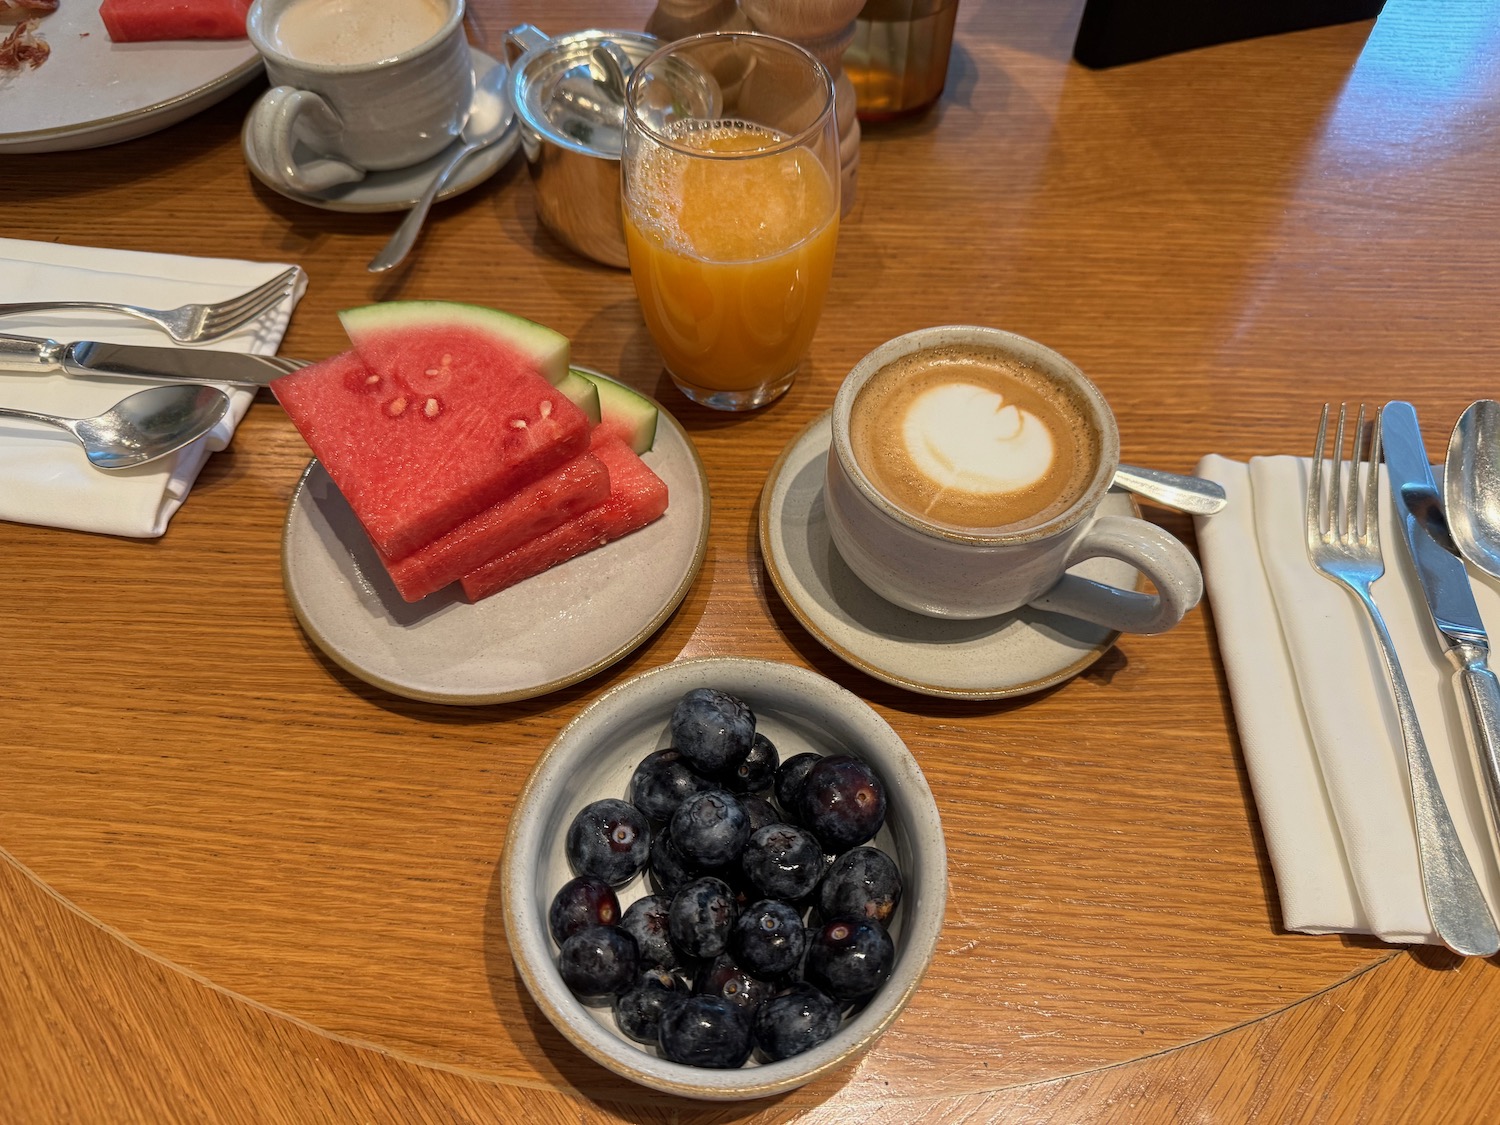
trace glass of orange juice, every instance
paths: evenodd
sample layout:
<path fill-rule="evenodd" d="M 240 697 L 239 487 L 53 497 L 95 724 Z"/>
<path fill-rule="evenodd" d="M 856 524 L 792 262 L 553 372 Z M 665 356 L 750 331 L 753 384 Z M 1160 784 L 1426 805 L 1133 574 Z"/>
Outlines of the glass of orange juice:
<path fill-rule="evenodd" d="M 696 36 L 666 45 L 635 67 L 627 86 L 621 173 L 623 213 L 630 270 L 646 324 L 675 385 L 693 401 L 721 410 L 746 410 L 769 403 L 789 389 L 816 330 L 831 277 L 838 226 L 840 168 L 832 76 L 816 58 L 790 42 L 761 34 L 730 32 Z"/>

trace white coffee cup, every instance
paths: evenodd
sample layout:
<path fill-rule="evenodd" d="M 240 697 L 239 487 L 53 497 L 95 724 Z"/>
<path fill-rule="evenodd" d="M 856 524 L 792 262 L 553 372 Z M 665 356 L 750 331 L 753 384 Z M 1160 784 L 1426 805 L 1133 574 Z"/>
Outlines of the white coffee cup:
<path fill-rule="evenodd" d="M 310 193 L 362 179 L 367 172 L 410 167 L 449 146 L 464 125 L 473 94 L 472 59 L 463 28 L 464 0 L 255 0 L 247 15 L 248 36 L 264 60 L 272 88 L 259 99 L 247 120 L 244 137 L 258 164 L 284 188 Z M 299 158 L 299 147 L 314 153 L 312 159 Z"/>
<path fill-rule="evenodd" d="M 1112 411 L 1096 387 L 1069 360 L 1040 344 L 1007 331 L 975 326 L 945 326 L 916 331 L 887 342 L 864 357 L 846 377 L 837 394 L 832 415 L 832 441 L 826 469 L 825 507 L 834 545 L 852 571 L 876 593 L 896 605 L 933 617 L 971 619 L 1000 615 L 1030 605 L 1124 632 L 1153 633 L 1172 628 L 1202 597 L 1202 576 L 1194 558 L 1180 542 L 1156 526 L 1138 518 L 1097 514 L 1120 460 L 1118 430 Z M 881 491 L 857 459 L 851 437 L 851 418 L 862 391 L 873 377 L 903 357 L 956 350 L 990 351 L 1020 361 L 1040 378 L 1062 389 L 1088 427 L 1090 455 L 1056 511 L 1038 522 L 996 527 L 960 527 L 933 521 L 897 503 Z M 1155 595 L 1118 588 L 1064 573 L 1078 562 L 1100 556 L 1126 561 L 1146 576 L 1157 589 Z"/>

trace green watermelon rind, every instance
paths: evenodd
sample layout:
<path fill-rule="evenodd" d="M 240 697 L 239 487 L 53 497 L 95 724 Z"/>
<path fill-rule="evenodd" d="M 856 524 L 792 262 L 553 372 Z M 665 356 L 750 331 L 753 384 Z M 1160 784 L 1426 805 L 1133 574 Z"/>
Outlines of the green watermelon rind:
<path fill-rule="evenodd" d="M 537 323 L 504 311 L 465 303 L 431 300 L 410 300 L 377 303 L 343 310 L 338 314 L 346 333 L 357 348 L 361 337 L 371 332 L 440 332 L 455 327 L 463 327 L 493 336 L 499 345 L 517 350 L 531 359 L 540 374 L 557 387 L 569 372 L 570 342 L 566 336 Z"/>
<path fill-rule="evenodd" d="M 639 455 L 653 449 L 658 421 L 658 408 L 651 400 L 624 385 L 598 374 L 573 368 L 572 372 L 595 385 L 598 391 L 601 419 L 611 424 L 634 453 Z"/>
<path fill-rule="evenodd" d="M 580 408 L 588 419 L 590 427 L 597 426 L 602 418 L 600 395 L 597 385 L 574 369 L 570 369 L 561 381 L 556 384 L 558 391 Z"/>

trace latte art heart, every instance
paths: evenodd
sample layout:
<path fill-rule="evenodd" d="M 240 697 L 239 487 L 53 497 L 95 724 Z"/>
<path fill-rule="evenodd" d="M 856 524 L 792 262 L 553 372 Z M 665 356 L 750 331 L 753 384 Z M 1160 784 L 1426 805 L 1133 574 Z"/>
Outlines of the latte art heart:
<path fill-rule="evenodd" d="M 906 449 L 918 470 L 940 488 L 987 494 L 1017 492 L 1034 486 L 1046 477 L 1054 461 L 1054 442 L 1048 429 L 1036 415 L 1009 401 L 999 392 L 969 383 L 950 383 L 929 388 L 917 396 L 908 409 L 902 429 Z"/>

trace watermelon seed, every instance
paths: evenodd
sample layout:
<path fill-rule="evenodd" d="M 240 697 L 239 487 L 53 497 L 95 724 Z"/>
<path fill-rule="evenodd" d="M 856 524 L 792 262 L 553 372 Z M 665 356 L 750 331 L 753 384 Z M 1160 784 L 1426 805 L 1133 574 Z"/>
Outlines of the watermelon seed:
<path fill-rule="evenodd" d="M 426 417 L 431 418 L 436 417 L 440 410 L 440 404 L 436 398 L 428 398 L 424 404 L 423 411 Z"/>
<path fill-rule="evenodd" d="M 539 408 L 541 417 L 545 419 L 552 413 L 552 403 L 550 399 L 543 399 Z"/>
<path fill-rule="evenodd" d="M 368 375 L 365 381 L 366 385 L 377 385 L 380 381 L 380 375 L 371 373 L 373 374 Z"/>
<path fill-rule="evenodd" d="M 403 396 L 392 401 L 388 406 L 388 411 L 393 417 L 401 415 L 405 411 L 407 404 L 407 399 Z"/>
<path fill-rule="evenodd" d="M 524 419 L 516 418 L 511 420 L 509 424 L 512 429 L 523 430 L 527 428 L 527 423 Z"/>

